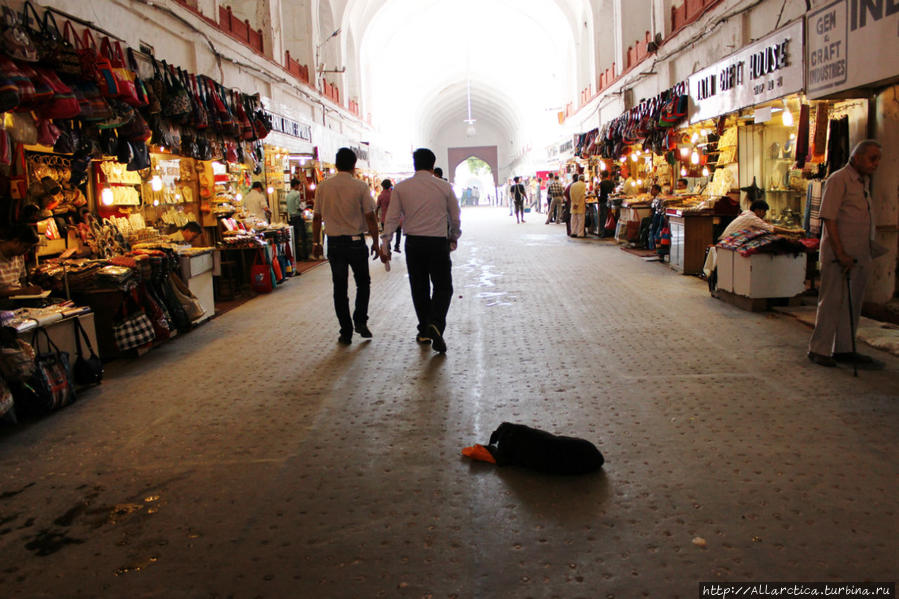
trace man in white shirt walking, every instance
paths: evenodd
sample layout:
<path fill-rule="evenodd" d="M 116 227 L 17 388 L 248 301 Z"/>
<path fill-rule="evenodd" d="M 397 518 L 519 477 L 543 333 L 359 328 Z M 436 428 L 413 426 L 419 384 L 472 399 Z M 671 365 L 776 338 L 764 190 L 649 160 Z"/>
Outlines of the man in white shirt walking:
<path fill-rule="evenodd" d="M 370 291 L 370 277 L 368 263 L 368 249 L 363 235 L 367 227 L 373 241 L 371 254 L 376 257 L 382 257 L 377 243 L 378 227 L 375 215 L 375 204 L 368 187 L 364 182 L 353 177 L 356 161 L 356 154 L 348 148 L 339 148 L 335 161 L 338 172 L 335 176 L 322 182 L 318 187 L 314 208 L 313 227 L 313 257 L 321 257 L 322 247 L 319 241 L 323 220 L 325 224 L 328 243 L 328 258 L 332 273 L 334 307 L 340 326 L 339 344 L 347 345 L 351 343 L 354 329 L 362 338 L 371 338 L 372 334 L 367 326 Z M 355 310 L 350 318 L 348 291 L 348 269 L 352 269 L 356 287 Z"/>
<path fill-rule="evenodd" d="M 381 258 L 386 262 L 390 260 L 389 243 L 402 218 L 406 236 L 406 261 L 413 303 L 418 321 L 418 333 L 416 340 L 420 343 L 431 343 L 435 351 L 445 354 L 447 347 L 443 336 L 446 325 L 446 318 L 453 294 L 450 252 L 455 250 L 461 233 L 460 222 L 460 207 L 451 185 L 446 181 L 432 175 L 436 158 L 432 150 L 421 148 L 413 153 L 415 175 L 395 185 L 381 236 L 382 242 L 387 251 Z"/>

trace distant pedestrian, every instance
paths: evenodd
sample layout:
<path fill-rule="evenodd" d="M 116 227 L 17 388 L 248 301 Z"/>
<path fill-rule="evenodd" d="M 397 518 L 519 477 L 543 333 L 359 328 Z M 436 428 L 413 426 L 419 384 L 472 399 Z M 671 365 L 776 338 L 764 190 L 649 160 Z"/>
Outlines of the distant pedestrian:
<path fill-rule="evenodd" d="M 512 199 L 514 206 L 514 211 L 517 223 L 521 223 L 525 222 L 524 217 L 524 204 L 527 199 L 526 187 L 520 181 L 520 177 L 516 175 L 513 179 L 513 184 L 510 188 L 510 198 Z"/>
<path fill-rule="evenodd" d="M 391 196 L 393 184 L 389 179 L 382 180 L 382 192 L 378 195 L 377 206 L 378 214 L 380 221 L 382 232 L 384 226 Z M 396 230 L 396 237 L 393 251 L 400 252 L 400 245 L 402 233 L 402 221 Z"/>
<path fill-rule="evenodd" d="M 390 261 L 389 240 L 403 218 L 406 235 L 406 262 L 413 303 L 418 321 L 417 343 L 430 343 L 436 352 L 445 353 L 447 348 L 444 338 L 446 319 L 453 293 L 451 252 L 455 250 L 461 233 L 459 202 L 450 184 L 432 175 L 436 157 L 430 149 L 420 148 L 413 153 L 415 174 L 394 187 L 381 237 L 389 251 L 381 260 Z"/>
<path fill-rule="evenodd" d="M 586 195 L 586 183 L 575 173 L 573 182 L 569 189 L 571 218 L 570 219 L 570 228 L 572 237 L 585 237 Z"/>
<path fill-rule="evenodd" d="M 550 203 L 547 213 L 545 224 L 552 222 L 561 222 L 562 218 L 564 195 L 564 189 L 558 177 L 554 172 L 549 175 L 549 182 L 547 186 L 547 195 Z"/>
<path fill-rule="evenodd" d="M 306 207 L 301 190 L 301 181 L 294 177 L 290 182 L 290 190 L 287 194 L 286 199 L 286 205 L 289 224 L 293 227 L 294 233 L 294 254 L 298 260 L 306 260 L 308 257 L 306 251 L 307 234 L 306 229 L 306 224 L 303 214 Z"/>
<path fill-rule="evenodd" d="M 571 236 L 571 200 L 570 191 L 573 184 L 577 179 L 578 175 L 574 174 L 572 181 L 565 187 L 563 193 L 563 220 L 566 225 L 566 235 Z"/>
<path fill-rule="evenodd" d="M 446 178 L 444 178 L 442 169 L 439 167 L 435 167 L 433 170 L 433 176 L 434 176 L 441 179 L 446 180 Z"/>
<path fill-rule="evenodd" d="M 322 247 L 319 241 L 323 222 L 326 230 L 328 246 L 328 258 L 332 274 L 334 307 L 340 326 L 339 343 L 346 345 L 351 343 L 354 329 L 362 338 L 371 338 L 372 334 L 367 326 L 370 291 L 370 277 L 368 263 L 368 250 L 364 236 L 366 227 L 372 238 L 371 255 L 381 257 L 378 245 L 378 226 L 375 214 L 376 207 L 367 184 L 353 176 L 355 170 L 356 154 L 348 148 L 339 148 L 335 161 L 338 172 L 335 176 L 320 183 L 318 187 L 313 219 L 314 257 L 321 258 Z M 348 269 L 352 269 L 356 289 L 355 308 L 351 319 L 348 296 Z"/>

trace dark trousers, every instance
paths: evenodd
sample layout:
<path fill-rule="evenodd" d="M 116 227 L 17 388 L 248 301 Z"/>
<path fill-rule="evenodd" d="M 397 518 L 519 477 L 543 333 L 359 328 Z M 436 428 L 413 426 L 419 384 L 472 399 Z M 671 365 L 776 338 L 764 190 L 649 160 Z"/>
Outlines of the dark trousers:
<path fill-rule="evenodd" d="M 328 258 L 332 274 L 334 307 L 340 326 L 341 335 L 351 336 L 355 324 L 361 325 L 367 323 L 370 292 L 370 280 L 368 260 L 368 248 L 361 233 L 358 240 L 354 240 L 349 236 L 328 236 Z M 351 318 L 349 309 L 348 288 L 348 269 L 352 269 L 356 287 L 355 309 Z"/>
<path fill-rule="evenodd" d="M 453 291 L 449 242 L 446 238 L 406 235 L 406 262 L 413 303 L 418 320 L 419 334 L 427 336 L 430 325 L 435 325 L 442 334 L 446 326 L 446 316 L 451 302 Z"/>
<path fill-rule="evenodd" d="M 395 243 L 394 247 L 397 251 L 399 249 L 402 237 L 402 231 L 401 227 L 397 227 L 395 234 Z"/>
<path fill-rule="evenodd" d="M 309 258 L 306 252 L 307 239 L 306 226 L 305 221 L 302 216 L 296 216 L 289 219 L 289 224 L 294 228 L 294 256 L 296 260 L 305 260 Z"/>

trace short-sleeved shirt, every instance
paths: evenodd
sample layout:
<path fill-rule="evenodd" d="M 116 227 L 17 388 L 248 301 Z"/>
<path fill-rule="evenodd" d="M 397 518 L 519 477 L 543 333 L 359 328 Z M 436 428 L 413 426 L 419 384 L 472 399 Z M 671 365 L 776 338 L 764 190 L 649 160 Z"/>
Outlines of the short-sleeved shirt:
<path fill-rule="evenodd" d="M 732 221 L 728 225 L 720 236 L 720 240 L 732 234 L 745 229 L 754 230 L 764 230 L 769 232 L 773 232 L 774 226 L 760 218 L 752 210 L 745 210 Z"/>
<path fill-rule="evenodd" d="M 519 203 L 524 201 L 525 192 L 525 188 L 523 184 L 519 183 L 517 184 L 513 184 L 510 188 L 510 194 L 513 198 L 514 202 Z"/>
<path fill-rule="evenodd" d="M 317 190 L 314 213 L 324 221 L 327 236 L 349 236 L 362 234 L 367 231 L 366 214 L 374 212 L 376 207 L 368 185 L 347 172 L 339 171 L 335 176 L 320 183 Z"/>
<path fill-rule="evenodd" d="M 836 222 L 844 252 L 854 257 L 861 258 L 870 254 L 870 241 L 873 237 L 874 228 L 867 188 L 868 180 L 850 164 L 833 173 L 826 181 L 819 214 L 822 219 L 832 219 Z M 829 246 L 829 236 L 826 227 L 822 239 L 822 246 Z"/>
<path fill-rule="evenodd" d="M 244 197 L 243 201 L 245 210 L 251 215 L 255 216 L 261 220 L 267 220 L 267 215 L 265 210 L 268 206 L 268 202 L 266 196 L 257 189 L 253 189 Z"/>

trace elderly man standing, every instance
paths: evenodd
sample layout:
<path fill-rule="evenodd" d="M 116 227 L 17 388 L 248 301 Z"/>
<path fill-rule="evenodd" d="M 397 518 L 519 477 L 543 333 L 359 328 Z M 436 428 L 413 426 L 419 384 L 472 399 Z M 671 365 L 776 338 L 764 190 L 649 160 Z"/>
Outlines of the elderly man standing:
<path fill-rule="evenodd" d="M 413 303 L 418 321 L 418 334 L 415 341 L 423 344 L 430 343 L 435 351 L 445 354 L 447 347 L 443 336 L 446 325 L 446 318 L 453 294 L 450 252 L 455 251 L 461 232 L 459 203 L 449 182 L 432 175 L 436 158 L 431 149 L 419 148 L 413 154 L 415 175 L 395 185 L 381 236 L 383 249 L 382 262 L 390 261 L 390 239 L 402 220 L 406 235 L 406 261 Z"/>
<path fill-rule="evenodd" d="M 357 159 L 355 153 L 348 148 L 340 148 L 336 154 L 335 164 L 338 172 L 335 176 L 322 182 L 318 187 L 314 209 L 313 228 L 313 256 L 319 258 L 322 253 L 320 234 L 324 221 L 328 243 L 328 258 L 332 273 L 334 307 L 340 326 L 339 343 L 347 346 L 351 343 L 354 329 L 362 338 L 369 338 L 373 336 L 367 326 L 370 291 L 370 277 L 368 263 L 368 249 L 363 235 L 367 229 L 373 240 L 371 255 L 381 257 L 377 242 L 378 228 L 375 213 L 375 204 L 367 184 L 353 176 Z M 355 308 L 351 319 L 348 296 L 348 269 L 352 269 L 356 287 Z"/>
<path fill-rule="evenodd" d="M 881 156 L 881 144 L 874 140 L 863 140 L 853 150 L 848 165 L 833 173 L 825 183 L 820 212 L 824 227 L 820 250 L 821 280 L 815 327 L 809 343 L 808 359 L 817 364 L 833 368 L 837 362 L 846 362 L 869 368 L 883 367 L 871 357 L 853 352 L 852 334 L 857 328 L 865 289 L 872 267 L 872 246 L 875 230 L 870 189 L 871 176 L 878 167 Z M 850 318 L 848 302 L 850 287 L 852 313 Z"/>
<path fill-rule="evenodd" d="M 570 217 L 570 221 L 571 237 L 585 237 L 586 192 L 586 185 L 580 176 L 576 173 L 573 177 L 573 182 L 569 188 L 569 195 L 571 200 Z"/>

